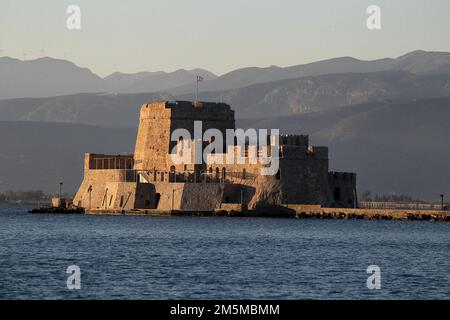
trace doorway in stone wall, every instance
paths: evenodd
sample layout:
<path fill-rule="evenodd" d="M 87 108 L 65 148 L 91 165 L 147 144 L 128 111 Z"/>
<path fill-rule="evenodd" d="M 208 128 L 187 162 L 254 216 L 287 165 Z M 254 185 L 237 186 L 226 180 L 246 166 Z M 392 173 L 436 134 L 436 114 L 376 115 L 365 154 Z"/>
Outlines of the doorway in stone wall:
<path fill-rule="evenodd" d="M 336 201 L 340 201 L 341 199 L 341 189 L 339 187 L 335 187 L 334 192 L 334 200 Z"/>

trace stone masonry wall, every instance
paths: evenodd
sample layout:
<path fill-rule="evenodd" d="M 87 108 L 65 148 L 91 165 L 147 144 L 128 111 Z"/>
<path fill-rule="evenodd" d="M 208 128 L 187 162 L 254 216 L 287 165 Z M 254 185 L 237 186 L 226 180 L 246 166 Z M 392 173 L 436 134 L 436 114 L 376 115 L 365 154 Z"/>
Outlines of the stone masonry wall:
<path fill-rule="evenodd" d="M 352 208 L 356 207 L 356 174 L 352 173 L 338 172 L 329 172 L 328 177 L 328 182 L 332 196 L 333 200 L 333 207 L 338 207 L 343 208 L 348 207 Z"/>
<path fill-rule="evenodd" d="M 221 103 L 201 103 L 195 106 L 190 102 L 183 102 L 182 101 L 173 103 L 167 102 L 156 102 L 142 105 L 140 113 L 140 120 L 135 150 L 135 169 L 146 169 L 169 170 L 171 166 L 170 159 L 167 155 L 171 152 L 176 143 L 171 141 L 171 133 L 176 129 L 185 129 L 190 133 L 192 138 L 194 138 L 194 121 L 202 121 L 202 130 L 204 131 L 210 128 L 218 129 L 225 135 L 225 129 L 234 129 L 234 113 L 228 105 Z"/>

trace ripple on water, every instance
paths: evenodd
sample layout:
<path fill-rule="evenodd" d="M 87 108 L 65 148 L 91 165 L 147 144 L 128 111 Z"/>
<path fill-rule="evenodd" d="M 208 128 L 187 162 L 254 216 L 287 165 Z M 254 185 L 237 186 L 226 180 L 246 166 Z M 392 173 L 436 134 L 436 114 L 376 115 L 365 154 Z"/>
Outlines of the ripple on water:
<path fill-rule="evenodd" d="M 440 223 L 389 221 L 314 220 L 223 218 L 152 217 L 57 215 L 26 215 L 27 207 L 9 206 L 2 205 L 0 212 L 0 298 L 87 299 L 91 298 L 194 299 L 301 299 L 393 298 L 414 299 L 449 298 L 450 286 L 450 223 Z M 379 265 L 382 273 L 382 289 L 373 291 L 366 289 L 366 267 L 373 264 Z M 82 290 L 67 290 L 65 269 L 73 263 L 81 268 Z"/>

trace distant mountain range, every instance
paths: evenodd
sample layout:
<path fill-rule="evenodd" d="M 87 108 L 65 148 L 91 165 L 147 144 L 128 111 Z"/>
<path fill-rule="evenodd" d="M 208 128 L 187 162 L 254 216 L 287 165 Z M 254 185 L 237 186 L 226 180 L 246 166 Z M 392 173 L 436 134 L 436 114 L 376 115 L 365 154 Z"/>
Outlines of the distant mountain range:
<path fill-rule="evenodd" d="M 28 97 L 44 97 L 65 95 L 79 93 L 133 93 L 162 91 L 195 82 L 196 75 L 200 75 L 207 81 L 218 77 L 212 73 L 202 69 L 186 70 L 178 70 L 174 72 L 143 72 L 132 74 L 120 73 L 116 72 L 105 78 L 101 78 L 86 68 L 81 68 L 69 61 L 50 58 L 46 57 L 28 61 L 23 61 L 7 57 L 0 57 L 0 99 Z"/>
<path fill-rule="evenodd" d="M 450 96 L 450 74 L 417 75 L 402 71 L 342 74 L 334 74 L 286 80 L 257 84 L 242 88 L 218 92 L 205 92 L 200 95 L 201 100 L 216 101 L 221 100 L 230 104 L 235 111 L 237 118 L 263 118 L 294 115 L 325 110 L 343 106 L 366 102 L 390 99 L 415 98 L 426 98 Z M 31 98 L 0 100 L 0 121 L 35 121 L 64 122 L 102 126 L 136 127 L 139 109 L 142 103 L 149 101 L 161 99 L 168 100 L 193 100 L 192 95 L 174 95 L 166 93 L 152 93 L 148 94 L 79 94 L 46 98 Z"/>
<path fill-rule="evenodd" d="M 209 71 L 201 69 L 185 70 L 179 70 L 172 72 L 142 72 L 131 74 L 120 73 L 116 72 L 104 78 L 99 77 L 88 69 L 79 67 L 71 62 L 47 57 L 34 60 L 26 61 L 5 57 L 0 57 L 0 99 L 56 96 L 80 93 L 149 93 L 161 91 L 175 95 L 190 94 L 194 91 L 196 74 L 205 78 L 200 88 L 202 92 L 224 91 L 268 82 L 329 74 L 348 73 L 364 73 L 384 71 L 405 71 L 420 75 L 425 75 L 441 73 L 450 73 L 450 53 L 438 52 L 415 51 L 394 59 L 389 58 L 370 61 L 364 61 L 349 57 L 337 58 L 300 65 L 287 67 L 281 67 L 273 66 L 265 68 L 250 67 L 232 71 L 219 77 Z"/>
<path fill-rule="evenodd" d="M 232 105 L 238 118 L 249 118 L 285 116 L 319 111 L 349 105 L 378 100 L 407 98 L 408 97 L 422 98 L 450 96 L 450 74 L 436 74 L 418 75 L 403 71 L 385 71 L 381 72 L 361 73 L 345 73 L 314 76 L 263 83 L 226 91 L 216 92 L 204 92 L 199 96 L 204 100 L 222 100 Z M 189 99 L 190 95 L 174 96 L 178 99 Z"/>
<path fill-rule="evenodd" d="M 420 75 L 442 73 L 450 73 L 450 53 L 444 52 L 428 52 L 418 50 L 399 57 L 395 59 L 388 58 L 370 61 L 365 61 L 349 57 L 343 57 L 283 68 L 275 66 L 264 68 L 255 68 L 257 67 L 239 69 L 203 83 L 201 87 L 203 92 L 214 91 L 220 91 L 234 89 L 256 84 L 281 80 L 315 76 L 330 74 L 349 73 L 365 73 L 385 71 L 405 71 Z M 189 86 L 183 86 L 169 91 L 174 94 L 181 94 L 191 92 Z"/>
<path fill-rule="evenodd" d="M 194 89 L 194 85 L 196 81 L 196 76 L 200 75 L 205 81 L 214 80 L 218 76 L 206 70 L 200 69 L 187 70 L 182 69 L 169 73 L 160 71 L 158 72 L 139 72 L 141 73 L 128 74 L 116 72 L 104 78 L 106 91 L 117 93 L 144 93 L 162 91 L 168 90 L 177 87 L 186 85 L 192 93 Z"/>
<path fill-rule="evenodd" d="M 42 97 L 69 94 L 83 92 L 99 92 L 104 91 L 104 80 L 90 71 L 89 69 L 81 68 L 70 62 L 51 58 L 43 58 L 35 60 L 23 61 L 6 57 L 0 57 L 0 98 L 35 97 Z"/>

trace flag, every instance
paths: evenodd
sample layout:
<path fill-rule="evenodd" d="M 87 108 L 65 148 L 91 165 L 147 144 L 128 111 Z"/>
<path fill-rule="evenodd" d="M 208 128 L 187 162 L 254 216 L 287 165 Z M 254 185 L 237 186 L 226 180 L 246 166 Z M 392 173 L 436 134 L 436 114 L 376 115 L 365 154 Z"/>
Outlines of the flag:
<path fill-rule="evenodd" d="M 198 76 L 197 74 L 197 82 L 202 82 L 204 80 L 202 76 Z"/>

